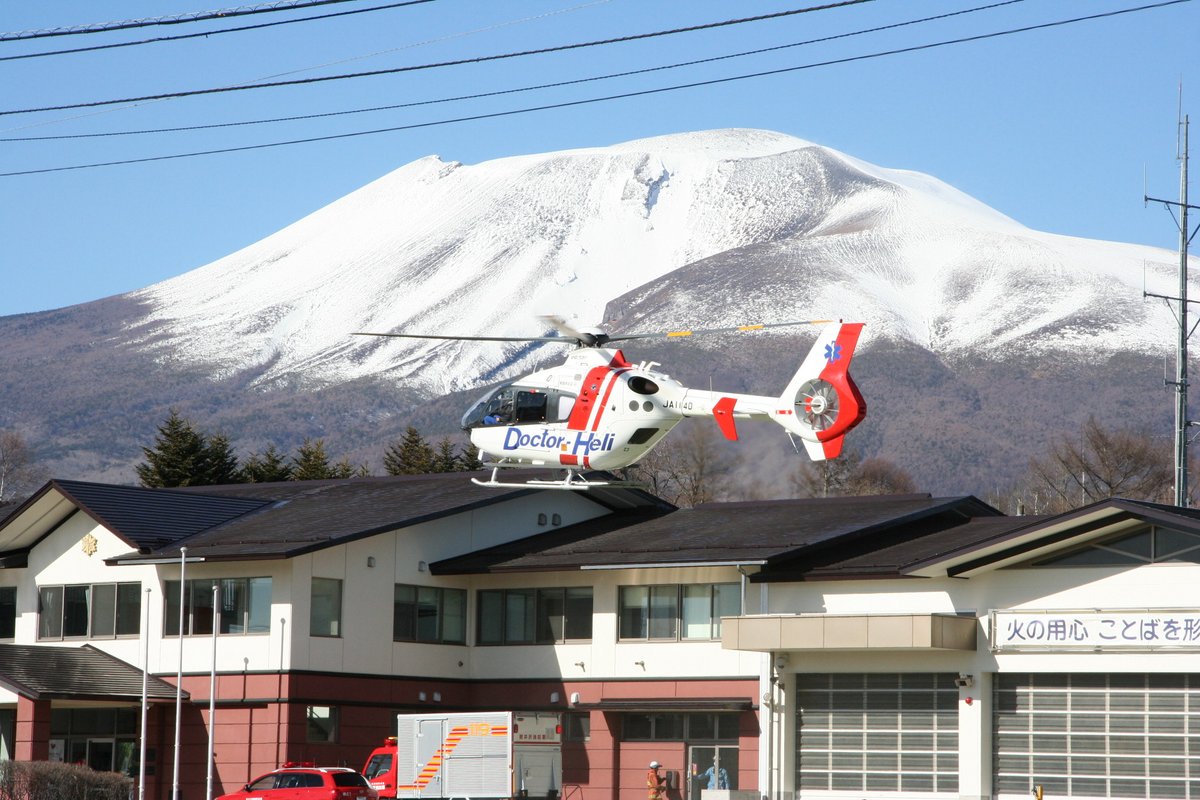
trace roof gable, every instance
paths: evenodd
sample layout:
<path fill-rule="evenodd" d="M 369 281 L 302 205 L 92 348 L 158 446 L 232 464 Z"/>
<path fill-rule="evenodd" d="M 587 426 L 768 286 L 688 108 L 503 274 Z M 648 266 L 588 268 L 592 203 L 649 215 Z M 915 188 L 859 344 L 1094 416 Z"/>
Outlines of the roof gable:
<path fill-rule="evenodd" d="M 909 574 L 924 576 L 948 575 L 958 577 L 968 577 L 1035 559 L 1048 558 L 1054 553 L 1078 548 L 1081 544 L 1110 536 L 1149 523 L 1200 534 L 1200 510 L 1134 500 L 1112 498 L 1054 516 L 1018 517 L 1022 524 L 1008 529 L 997 529 L 989 534 L 965 541 L 910 567 Z"/>
<path fill-rule="evenodd" d="M 57 479 L 51 481 L 0 523 L 0 553 L 27 551 L 78 510 L 84 513 L 132 547 L 143 552 L 149 552 L 259 508 L 265 504 L 264 500 L 197 495 L 174 489 L 153 489 Z"/>

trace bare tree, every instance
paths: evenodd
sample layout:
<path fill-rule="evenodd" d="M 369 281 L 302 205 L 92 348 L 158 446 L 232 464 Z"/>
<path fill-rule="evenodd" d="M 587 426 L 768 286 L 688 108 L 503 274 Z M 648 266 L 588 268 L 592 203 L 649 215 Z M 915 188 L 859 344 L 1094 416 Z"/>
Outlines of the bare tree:
<path fill-rule="evenodd" d="M 847 494 L 856 496 L 890 494 L 908 494 L 917 491 L 915 483 L 907 471 L 889 460 L 879 457 L 872 457 L 862 461 L 850 476 Z"/>
<path fill-rule="evenodd" d="M 1173 471 L 1170 448 L 1141 429 L 1106 430 L 1093 416 L 1089 416 L 1078 435 L 1062 434 L 1052 442 L 1045 456 L 1031 460 L 1028 491 L 1038 498 L 1036 511 L 1044 513 L 1060 512 L 1101 500 L 1116 497 L 1163 502 L 1171 501 Z"/>
<path fill-rule="evenodd" d="M 838 458 L 819 461 L 804 461 L 792 477 L 793 485 L 799 497 L 819 497 L 842 496 L 850 493 L 849 488 L 853 475 L 861 460 L 860 456 L 854 451 L 845 451 Z"/>
<path fill-rule="evenodd" d="M 32 451 L 20 434 L 12 430 L 0 430 L 0 505 L 11 503 L 33 492 L 46 478 L 46 471 L 36 464 Z"/>
<path fill-rule="evenodd" d="M 719 499 L 720 478 L 728 474 L 732 466 L 726 453 L 721 450 L 719 436 L 715 427 L 698 421 L 678 429 L 635 464 L 620 471 L 625 478 L 645 485 L 648 491 L 677 505 L 687 507 Z"/>
<path fill-rule="evenodd" d="M 907 471 L 890 460 L 881 457 L 863 458 L 856 451 L 844 451 L 838 458 L 804 463 L 793 476 L 793 485 L 800 497 L 856 496 L 890 494 L 905 494 L 917 491 L 915 483 Z"/>

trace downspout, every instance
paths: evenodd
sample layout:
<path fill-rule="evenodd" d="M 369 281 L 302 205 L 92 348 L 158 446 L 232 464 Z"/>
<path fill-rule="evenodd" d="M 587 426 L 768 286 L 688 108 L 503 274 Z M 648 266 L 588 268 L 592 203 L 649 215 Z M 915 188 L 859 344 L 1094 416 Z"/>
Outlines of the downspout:
<path fill-rule="evenodd" d="M 740 576 L 740 606 L 742 615 L 746 614 L 749 577 L 743 565 L 738 565 L 736 568 Z"/>
<path fill-rule="evenodd" d="M 768 689 L 764 696 L 764 703 L 767 707 L 767 776 L 766 795 L 769 800 L 773 800 L 777 797 L 774 790 L 775 778 L 775 750 L 774 743 L 775 721 L 775 682 L 774 667 L 776 654 L 772 650 L 768 655 Z"/>

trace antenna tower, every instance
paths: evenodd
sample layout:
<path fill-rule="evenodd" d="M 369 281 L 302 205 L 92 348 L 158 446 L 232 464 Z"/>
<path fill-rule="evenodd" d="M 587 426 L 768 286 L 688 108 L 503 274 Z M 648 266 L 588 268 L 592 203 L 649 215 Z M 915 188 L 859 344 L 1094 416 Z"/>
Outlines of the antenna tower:
<path fill-rule="evenodd" d="M 1178 327 L 1175 381 L 1165 381 L 1175 389 L 1174 504 L 1180 507 L 1189 507 L 1187 451 L 1188 447 L 1187 432 L 1188 426 L 1200 424 L 1188 421 L 1188 340 L 1192 331 L 1188 324 L 1188 302 L 1188 280 L 1188 245 L 1196 230 L 1189 231 L 1188 210 L 1200 208 L 1188 203 L 1188 117 L 1181 113 L 1179 118 L 1177 157 L 1181 164 L 1180 179 L 1180 200 L 1174 201 L 1144 196 L 1144 203 L 1154 202 L 1163 204 L 1176 220 L 1179 231 L 1179 281 L 1178 296 L 1172 297 L 1144 292 L 1144 296 L 1158 297 L 1165 300 L 1175 313 Z M 1180 212 L 1175 218 L 1175 209 Z"/>

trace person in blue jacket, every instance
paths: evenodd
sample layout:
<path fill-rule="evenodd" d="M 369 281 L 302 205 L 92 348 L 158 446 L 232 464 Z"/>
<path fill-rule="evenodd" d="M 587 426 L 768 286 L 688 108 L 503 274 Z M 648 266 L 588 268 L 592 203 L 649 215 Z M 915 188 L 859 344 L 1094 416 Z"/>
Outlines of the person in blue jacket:
<path fill-rule="evenodd" d="M 727 770 L 723 767 L 719 766 L 718 760 L 714 758 L 713 764 L 704 772 L 699 776 L 702 780 L 706 781 L 705 788 L 710 789 L 729 789 L 729 783 Z"/>

